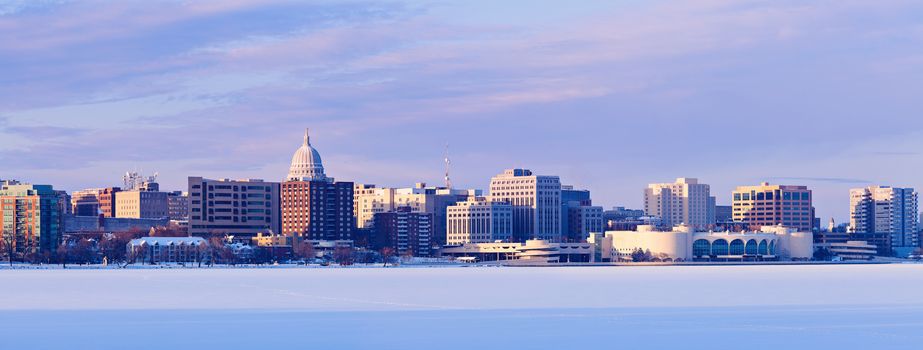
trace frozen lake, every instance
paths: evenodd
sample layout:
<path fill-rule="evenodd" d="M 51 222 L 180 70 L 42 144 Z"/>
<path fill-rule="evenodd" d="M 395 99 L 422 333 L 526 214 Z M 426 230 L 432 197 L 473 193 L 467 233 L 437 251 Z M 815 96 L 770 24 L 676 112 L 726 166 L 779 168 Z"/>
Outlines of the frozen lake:
<path fill-rule="evenodd" d="M 580 347 L 614 348 L 759 349 L 885 348 L 890 349 L 918 349 L 923 340 L 923 264 L 896 265 L 607 267 L 515 268 L 430 268 L 107 270 L 0 270 L 0 349 L 47 349 L 65 346 L 69 349 L 317 349 L 474 349 L 564 349 Z"/>

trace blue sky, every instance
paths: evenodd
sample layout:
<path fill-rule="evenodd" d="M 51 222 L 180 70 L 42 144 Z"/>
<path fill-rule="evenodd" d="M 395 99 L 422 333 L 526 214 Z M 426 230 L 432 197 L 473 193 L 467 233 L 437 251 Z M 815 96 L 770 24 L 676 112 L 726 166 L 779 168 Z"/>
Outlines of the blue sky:
<path fill-rule="evenodd" d="M 158 171 L 165 189 L 184 189 L 186 176 L 282 179 L 305 126 L 312 129 L 312 140 L 323 156 L 328 174 L 339 179 L 393 186 L 441 182 L 443 146 L 450 143 L 456 186 L 485 188 L 490 177 L 508 167 L 526 167 L 593 191 L 597 204 L 639 206 L 645 184 L 694 176 L 711 185 L 719 203 L 727 203 L 733 186 L 763 182 L 806 185 L 814 189 L 819 217 L 846 220 L 849 188 L 878 184 L 923 188 L 923 107 L 923 3 L 916 1 L 584 1 L 401 1 L 383 2 L 205 1 L 5 1 L 0 8 L 0 175 L 69 189 L 117 185 L 124 170 Z"/>

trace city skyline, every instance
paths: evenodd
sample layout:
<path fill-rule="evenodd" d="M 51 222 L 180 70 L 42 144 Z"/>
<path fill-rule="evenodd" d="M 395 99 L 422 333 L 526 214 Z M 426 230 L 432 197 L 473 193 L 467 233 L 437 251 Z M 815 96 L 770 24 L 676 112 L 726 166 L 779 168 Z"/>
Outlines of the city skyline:
<path fill-rule="evenodd" d="M 528 168 L 540 175 L 559 175 L 564 184 L 592 190 L 595 205 L 641 208 L 645 185 L 689 176 L 710 185 L 718 204 L 730 205 L 733 188 L 765 182 L 811 188 L 819 219 L 846 223 L 849 216 L 849 189 L 878 185 L 921 188 L 923 120 L 916 115 L 923 105 L 912 94 L 919 89 L 921 4 L 905 2 L 783 2 L 714 1 L 678 4 L 663 2 L 588 2 L 563 6 L 548 2 L 526 7 L 524 2 L 447 4 L 417 1 L 295 4 L 271 2 L 204 4 L 161 3 L 157 6 L 134 3 L 36 2 L 0 4 L 0 74 L 10 78 L 0 84 L 0 126 L 0 176 L 70 190 L 119 185 L 124 170 L 158 171 L 164 190 L 184 189 L 188 176 L 250 178 L 282 182 L 289 166 L 291 148 L 308 126 L 330 176 L 348 181 L 404 188 L 416 182 L 442 184 L 444 146 L 449 143 L 454 187 L 487 189 L 490 177 L 507 168 Z"/>

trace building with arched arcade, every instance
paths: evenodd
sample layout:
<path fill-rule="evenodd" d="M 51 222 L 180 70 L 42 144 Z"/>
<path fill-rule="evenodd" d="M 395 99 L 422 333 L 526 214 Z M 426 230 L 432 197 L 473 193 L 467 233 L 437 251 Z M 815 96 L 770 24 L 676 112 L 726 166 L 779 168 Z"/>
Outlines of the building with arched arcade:
<path fill-rule="evenodd" d="M 641 225 L 637 231 L 609 231 L 605 233 L 605 239 L 598 240 L 599 250 L 611 261 L 632 261 L 632 254 L 639 250 L 650 253 L 651 260 L 656 261 L 762 261 L 785 260 L 809 260 L 813 254 L 813 234 L 809 232 L 802 232 L 782 226 L 769 226 L 753 232 L 706 232 L 694 231 L 690 227 L 682 225 L 674 227 L 672 231 L 658 231 L 652 226 Z"/>

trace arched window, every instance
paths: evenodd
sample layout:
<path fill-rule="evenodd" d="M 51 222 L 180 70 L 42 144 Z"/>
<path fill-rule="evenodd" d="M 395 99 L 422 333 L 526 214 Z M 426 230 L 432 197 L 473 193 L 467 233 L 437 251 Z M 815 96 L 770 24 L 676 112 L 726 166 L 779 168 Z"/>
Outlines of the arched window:
<path fill-rule="evenodd" d="M 730 247 L 730 255 L 743 255 L 745 251 L 744 241 L 737 239 L 731 242 Z"/>
<path fill-rule="evenodd" d="M 712 254 L 719 256 L 725 255 L 729 255 L 728 242 L 723 239 L 717 239 L 712 244 Z"/>
<path fill-rule="evenodd" d="M 771 240 L 769 244 L 769 255 L 776 255 L 776 242 L 775 240 Z"/>
<path fill-rule="evenodd" d="M 746 248 L 745 250 L 747 255 L 757 255 L 758 251 L 758 242 L 754 239 L 750 239 L 746 244 Z"/>
<path fill-rule="evenodd" d="M 697 257 L 708 256 L 711 254 L 711 247 L 708 241 L 704 239 L 699 239 L 694 242 L 693 247 L 693 256 Z"/>
<path fill-rule="evenodd" d="M 767 240 L 761 240 L 759 244 L 759 254 L 763 255 L 767 255 L 769 254 Z"/>

